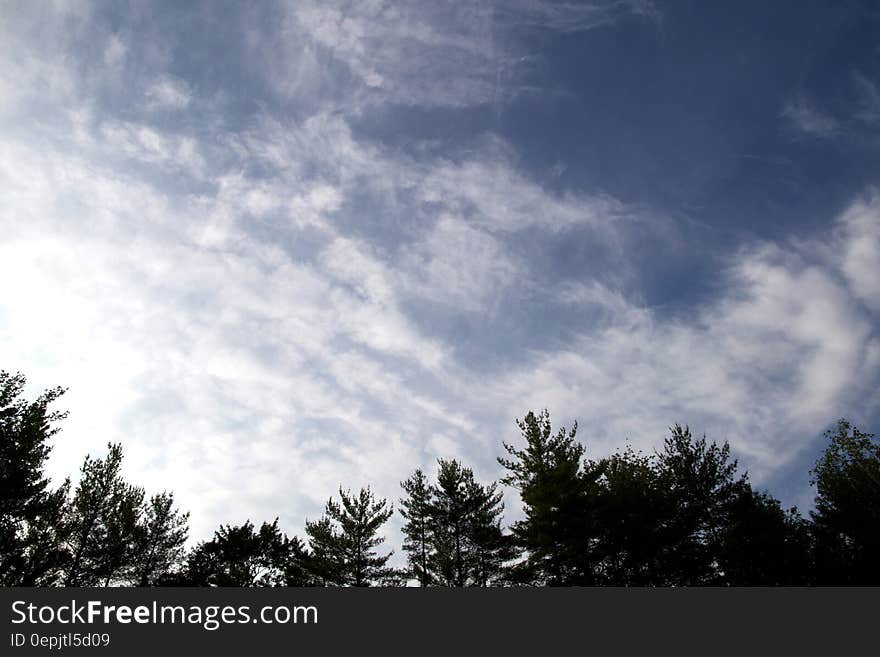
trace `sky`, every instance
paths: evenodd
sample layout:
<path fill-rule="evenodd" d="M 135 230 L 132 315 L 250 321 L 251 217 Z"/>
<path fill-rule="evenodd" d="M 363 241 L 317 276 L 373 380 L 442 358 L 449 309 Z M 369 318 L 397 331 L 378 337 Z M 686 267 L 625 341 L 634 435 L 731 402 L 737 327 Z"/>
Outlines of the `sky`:
<path fill-rule="evenodd" d="M 756 485 L 805 510 L 812 500 L 807 472 L 824 445 L 823 432 L 842 416 L 870 432 L 880 425 L 880 14 L 871 2 L 477 1 L 110 2 L 5 0 L 0 12 L 0 368 L 26 374 L 30 396 L 57 384 L 69 389 L 57 406 L 69 411 L 47 467 L 55 479 L 74 476 L 85 454 L 102 455 L 109 440 L 124 444 L 126 477 L 153 492 L 169 488 L 191 516 L 191 537 L 207 539 L 220 523 L 273 520 L 296 535 L 338 489 L 366 486 L 395 502 L 403 479 L 419 466 L 433 473 L 437 458 L 459 458 L 485 482 L 501 476 L 502 441 L 517 442 L 516 418 L 547 407 L 556 426 L 573 424 L 594 459 L 623 447 L 656 450 L 674 422 L 729 445 Z M 508 519 L 516 517 L 519 500 L 507 494 Z"/>

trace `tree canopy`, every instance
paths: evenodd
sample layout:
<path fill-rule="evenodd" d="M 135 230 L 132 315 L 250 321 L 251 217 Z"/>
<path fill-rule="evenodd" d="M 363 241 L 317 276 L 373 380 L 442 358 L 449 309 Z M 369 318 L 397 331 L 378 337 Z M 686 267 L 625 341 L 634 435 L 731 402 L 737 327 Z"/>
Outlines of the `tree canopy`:
<path fill-rule="evenodd" d="M 808 475 L 816 491 L 814 507 L 805 518 L 796 508 L 785 509 L 769 491 L 756 489 L 733 457 L 729 445 L 693 435 L 688 427 L 674 423 L 659 449 L 648 454 L 627 448 L 599 458 L 588 458 L 577 427 L 553 429 L 548 411 L 528 412 L 517 424 L 520 435 L 516 442 L 501 441 L 500 481 L 479 482 L 472 469 L 456 459 L 439 459 L 432 479 L 420 467 L 402 482 L 398 509 L 406 569 L 392 567 L 393 550 L 384 548 L 387 533 L 393 530 L 394 507 L 366 486 L 354 492 L 341 486 L 318 519 L 304 522 L 305 541 L 280 529 L 279 521 L 220 525 L 212 538 L 189 545 L 189 514 L 178 510 L 173 492 L 148 493 L 123 477 L 123 443 L 109 443 L 105 456 L 85 456 L 76 485 L 66 479 L 54 485 L 44 470 L 65 412 L 50 408 L 65 392 L 55 387 L 29 401 L 24 398 L 25 376 L 0 371 L 0 586 L 397 586 L 408 582 L 422 586 L 696 586 L 875 585 L 880 583 L 880 444 L 869 434 L 843 419 L 825 433 L 827 444 Z M 522 506 L 517 520 L 505 526 L 503 485 L 518 495 Z"/>

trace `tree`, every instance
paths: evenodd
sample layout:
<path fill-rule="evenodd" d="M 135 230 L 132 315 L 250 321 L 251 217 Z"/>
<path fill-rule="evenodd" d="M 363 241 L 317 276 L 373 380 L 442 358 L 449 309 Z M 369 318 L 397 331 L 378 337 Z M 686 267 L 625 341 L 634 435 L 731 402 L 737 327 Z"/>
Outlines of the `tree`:
<path fill-rule="evenodd" d="M 430 515 L 432 552 L 429 558 L 429 567 L 434 580 L 444 586 L 484 586 L 498 582 L 505 575 L 504 562 L 514 558 L 512 543 L 501 531 L 502 495 L 494 481 L 486 487 L 476 482 L 472 470 L 464 467 L 457 461 L 440 459 L 436 485 L 431 488 Z"/>
<path fill-rule="evenodd" d="M 0 370 L 0 586 L 46 586 L 54 584 L 59 577 L 68 557 L 64 544 L 66 529 L 63 513 L 69 486 L 67 481 L 53 491 L 44 473 L 44 466 L 51 450 L 49 440 L 60 430 L 55 424 L 66 417 L 66 412 L 49 411 L 49 406 L 66 391 L 57 387 L 46 391 L 30 404 L 21 397 L 26 381 L 25 376 Z"/>
<path fill-rule="evenodd" d="M 188 534 L 188 513 L 182 513 L 174 507 L 173 493 L 163 492 L 152 497 L 144 504 L 137 530 L 131 562 L 128 566 L 127 580 L 130 584 L 143 587 L 155 585 L 177 570 L 181 563 Z"/>
<path fill-rule="evenodd" d="M 66 586 L 84 586 L 107 585 L 125 576 L 126 569 L 132 561 L 136 548 L 144 493 L 143 489 L 126 483 L 121 477 L 122 449 L 120 444 L 108 444 L 108 455 L 102 460 L 87 456 L 81 469 L 81 477 L 67 512 L 69 528 L 68 548 L 71 556 L 64 582 Z"/>
<path fill-rule="evenodd" d="M 520 580 L 527 583 L 556 586 L 593 584 L 593 570 L 591 559 L 592 512 L 587 491 L 594 483 L 599 473 L 583 471 L 584 446 L 576 441 L 577 424 L 567 433 L 564 427 L 553 435 L 549 412 L 545 410 L 538 415 L 530 411 L 517 424 L 525 441 L 524 450 L 503 442 L 504 448 L 512 458 L 499 458 L 498 462 L 509 472 L 501 481 L 519 491 L 526 519 L 514 523 L 511 529 L 516 544 L 526 551 L 526 560 L 515 569 Z"/>
<path fill-rule="evenodd" d="M 619 586 L 639 586 L 654 585 L 664 580 L 659 560 L 662 549 L 662 531 L 669 508 L 654 460 L 627 447 L 624 451 L 585 466 L 596 483 L 591 489 L 589 506 L 593 514 L 594 540 L 592 549 L 596 583 Z"/>
<path fill-rule="evenodd" d="M 738 491 L 745 485 L 746 475 L 736 477 L 737 461 L 730 458 L 729 444 L 708 443 L 705 437 L 695 441 L 688 427 L 676 424 L 671 429 L 671 435 L 666 438 L 663 449 L 655 455 L 659 484 L 663 492 L 666 515 L 659 538 L 660 545 L 659 564 L 663 577 L 658 585 L 696 586 L 717 583 L 721 574 L 717 560 L 725 519 Z"/>
<path fill-rule="evenodd" d="M 794 508 L 783 510 L 778 500 L 766 493 L 753 490 L 750 485 L 745 484 L 738 487 L 731 503 L 728 507 L 719 547 L 718 562 L 721 572 L 720 583 L 730 586 L 785 586 L 806 585 L 811 583 L 810 562 L 810 536 L 809 525 Z"/>
<path fill-rule="evenodd" d="M 467 485 L 469 477 L 464 468 L 456 461 L 445 461 L 440 459 L 436 485 L 432 489 L 431 518 L 434 550 L 431 561 L 431 569 L 436 580 L 443 586 L 464 587 L 468 582 L 469 569 L 467 547 L 467 538 L 469 510 Z"/>
<path fill-rule="evenodd" d="M 811 515 L 814 523 L 817 577 L 820 584 L 848 585 L 880 584 L 880 445 L 873 440 L 873 434 L 863 432 L 846 420 L 840 419 L 835 429 L 825 432 L 829 443 L 811 471 L 811 483 L 816 486 L 815 509 Z"/>
<path fill-rule="evenodd" d="M 381 583 L 393 573 L 386 565 L 392 553 L 381 555 L 374 550 L 386 540 L 377 533 L 393 513 L 393 509 L 388 507 L 385 499 L 376 500 L 369 488 L 362 488 L 357 495 L 339 488 L 340 502 L 336 502 L 331 498 L 325 506 L 325 516 L 320 520 L 306 524 L 306 530 L 319 567 L 317 575 L 326 582 L 344 586 L 365 587 Z"/>
<path fill-rule="evenodd" d="M 492 586 L 504 583 L 508 575 L 507 563 L 519 555 L 511 536 L 502 531 L 503 493 L 499 491 L 497 481 L 484 485 L 475 482 L 472 477 L 467 483 L 467 493 L 469 512 L 466 529 L 467 546 L 471 571 L 470 583 L 475 586 Z"/>
<path fill-rule="evenodd" d="M 307 569 L 314 586 L 341 586 L 345 579 L 345 568 L 344 557 L 339 553 L 340 541 L 330 517 L 324 516 L 316 521 L 306 521 L 305 531 L 308 537 L 310 551 L 307 562 Z"/>
<path fill-rule="evenodd" d="M 433 584 L 430 568 L 430 559 L 433 549 L 431 544 L 433 539 L 431 516 L 432 491 L 422 470 L 417 469 L 411 477 L 400 484 L 407 496 L 400 500 L 399 512 L 405 520 L 402 530 L 404 536 L 403 549 L 407 554 L 411 575 L 416 578 L 423 587 Z"/>
<path fill-rule="evenodd" d="M 258 532 L 249 520 L 239 526 L 223 525 L 216 531 L 213 540 L 201 543 L 194 548 L 187 559 L 186 583 L 197 586 L 232 587 L 259 587 L 304 584 L 298 579 L 305 557 L 303 544 L 297 537 L 289 538 L 280 531 L 277 517 L 272 524 L 263 522 Z"/>
<path fill-rule="evenodd" d="M 809 536 L 806 524 L 794 508 L 785 512 L 773 497 L 753 490 L 746 475 L 736 476 L 736 462 L 730 460 L 727 446 L 693 440 L 689 430 L 676 425 L 662 452 L 649 456 L 627 449 L 588 466 L 602 472 L 595 489 L 596 539 L 594 546 L 597 582 L 606 585 L 787 585 L 808 583 Z"/>

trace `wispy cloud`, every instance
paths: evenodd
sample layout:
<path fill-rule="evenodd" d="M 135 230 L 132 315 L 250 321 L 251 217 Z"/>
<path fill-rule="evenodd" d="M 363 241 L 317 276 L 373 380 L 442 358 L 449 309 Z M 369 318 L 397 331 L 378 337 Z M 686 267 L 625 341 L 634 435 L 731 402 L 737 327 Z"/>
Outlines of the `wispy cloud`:
<path fill-rule="evenodd" d="M 387 103 L 457 108 L 492 103 L 512 97 L 532 86 L 518 75 L 526 53 L 516 34 L 524 29 L 548 32 L 580 32 L 610 25 L 627 16 L 654 17 L 658 13 L 651 2 L 610 0 L 583 4 L 548 1 L 463 4 L 407 0 L 403 2 L 294 2 L 286 3 L 282 44 L 287 53 L 282 61 L 271 64 L 273 84 L 291 97 L 320 88 L 328 73 L 346 81 L 350 96 L 344 102 L 354 107 Z M 343 66 L 349 77 L 334 68 L 333 63 Z"/>
<path fill-rule="evenodd" d="M 192 98 L 192 92 L 185 81 L 165 75 L 160 77 L 149 86 L 146 92 L 148 106 L 153 109 L 182 110 L 189 105 Z M 115 41 L 111 41 L 109 48 L 114 47 Z"/>
<path fill-rule="evenodd" d="M 854 72 L 853 77 L 859 97 L 859 107 L 855 116 L 860 120 L 869 123 L 875 123 L 880 122 L 880 91 L 876 83 L 860 72 Z"/>
<path fill-rule="evenodd" d="M 880 198 L 875 190 L 865 199 L 858 200 L 849 207 L 839 220 L 841 267 L 853 292 L 874 312 L 880 312 L 880 239 Z"/>
<path fill-rule="evenodd" d="M 880 353 L 876 338 L 879 206 L 873 196 L 855 200 L 820 241 L 750 242 L 723 263 L 713 298 L 689 306 L 687 320 L 640 302 L 640 291 L 614 284 L 644 264 L 626 249 L 631 232 L 650 242 L 660 231 L 652 215 L 612 195 L 578 188 L 552 189 L 536 178 L 509 140 L 485 134 L 468 149 L 443 144 L 423 151 L 392 148 L 356 128 L 368 104 L 416 104 L 427 110 L 478 105 L 493 97 L 499 60 L 511 52 L 498 36 L 501 8 L 405 3 L 284 4 L 281 20 L 266 26 L 251 15 L 229 41 L 266 79 L 198 80 L 169 42 L 142 44 L 135 31 L 89 19 L 85 8 L 43 22 L 23 9 L 2 27 L 13 56 L 0 61 L 0 84 L 8 102 L 0 111 L 0 279 L 10 282 L 0 299 L 2 367 L 23 370 L 36 385 L 67 385 L 70 414 L 52 460 L 55 474 L 73 473 L 85 452 L 99 452 L 107 440 L 124 440 L 130 477 L 153 488 L 172 486 L 193 514 L 194 536 L 207 536 L 217 522 L 280 516 L 291 530 L 316 513 L 336 486 L 371 483 L 379 494 L 396 498 L 400 479 L 439 456 L 466 458 L 485 477 L 498 476 L 494 456 L 525 409 L 549 406 L 561 419 L 581 418 L 583 436 L 597 451 L 617 446 L 625 435 L 642 447 L 656 444 L 668 424 L 680 419 L 730 442 L 762 477 L 783 466 L 824 423 L 875 394 Z M 518 5 L 502 10 L 525 25 L 570 32 L 607 24 L 644 7 L 627 2 L 600 5 Z M 826 137 L 833 128 L 802 104 L 785 115 L 803 130 Z M 563 248 L 576 241 L 590 257 L 573 257 Z"/>
<path fill-rule="evenodd" d="M 840 133 L 840 125 L 834 117 L 819 110 L 806 98 L 800 96 L 787 102 L 782 111 L 782 116 L 789 120 L 793 127 L 806 135 L 823 138 L 830 138 Z"/>
<path fill-rule="evenodd" d="M 503 20 L 507 20 L 513 27 L 556 31 L 564 33 L 584 32 L 600 27 L 610 25 L 624 18 L 635 16 L 640 17 L 659 18 L 660 12 L 655 3 L 650 0 L 620 0 L 601 2 L 570 2 L 546 0 L 534 2 L 516 0 L 498 5 L 498 12 Z"/>
<path fill-rule="evenodd" d="M 828 256 L 816 245 L 756 245 L 740 252 L 728 268 L 726 293 L 690 314 L 687 321 L 662 317 L 594 283 L 563 291 L 561 301 L 600 305 L 606 310 L 601 326 L 581 333 L 564 349 L 534 355 L 520 371 L 508 375 L 500 397 L 513 401 L 507 412 L 543 404 L 572 411 L 586 429 L 587 438 L 602 451 L 616 447 L 624 435 L 646 448 L 656 439 L 656 429 L 679 419 L 719 437 L 729 438 L 759 480 L 794 457 L 815 428 L 868 392 L 877 383 L 880 343 L 873 329 L 876 307 L 864 308 L 859 300 L 874 302 L 877 235 L 880 219 L 874 203 L 857 202 L 836 221 L 844 233 Z"/>

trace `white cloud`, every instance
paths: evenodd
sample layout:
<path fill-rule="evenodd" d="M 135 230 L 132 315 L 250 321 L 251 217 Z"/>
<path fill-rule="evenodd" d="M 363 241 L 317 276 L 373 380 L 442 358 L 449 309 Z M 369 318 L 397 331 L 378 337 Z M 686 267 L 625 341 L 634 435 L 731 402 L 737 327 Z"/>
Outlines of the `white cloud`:
<path fill-rule="evenodd" d="M 442 162 L 430 169 L 418 186 L 420 199 L 424 202 L 447 206 L 451 211 L 469 216 L 472 221 L 492 231 L 516 231 L 534 225 L 554 231 L 561 230 L 580 224 L 603 228 L 625 214 L 625 206 L 610 197 L 560 196 L 549 194 L 538 184 L 519 173 L 504 157 L 485 160 L 466 160 L 460 163 Z"/>
<path fill-rule="evenodd" d="M 565 33 L 579 33 L 612 24 L 630 15 L 657 18 L 661 15 L 654 3 L 649 0 L 638 0 L 611 2 L 568 2 L 548 1 L 510 0 L 499 5 L 498 10 L 501 15 L 501 20 L 509 20 L 515 27 L 549 30 Z"/>
<path fill-rule="evenodd" d="M 115 34 L 110 37 L 104 50 L 103 58 L 106 65 L 113 67 L 120 65 L 124 60 L 127 54 L 128 49 L 124 41 L 117 35 Z"/>
<path fill-rule="evenodd" d="M 309 40 L 335 60 L 345 65 L 362 85 L 362 93 L 379 92 L 382 100 L 407 104 L 425 103 L 452 106 L 477 104 L 491 101 L 495 64 L 490 8 L 443 5 L 432 3 L 405 2 L 329 3 L 297 2 L 287 5 L 287 30 L 302 39 Z"/>
<path fill-rule="evenodd" d="M 880 119 L 880 90 L 875 82 L 862 73 L 856 72 L 853 77 L 859 96 L 860 109 L 856 113 L 856 118 L 868 123 L 877 123 Z"/>
<path fill-rule="evenodd" d="M 728 439 L 760 480 L 794 458 L 807 439 L 826 423 L 850 409 L 851 400 L 863 398 L 876 382 L 880 343 L 873 332 L 871 318 L 858 306 L 866 281 L 880 269 L 871 261 L 844 285 L 835 261 L 821 262 L 811 248 L 769 245 L 742 250 L 728 272 L 727 293 L 693 313 L 687 320 L 666 319 L 645 308 L 632 305 L 597 283 L 564 290 L 562 301 L 598 304 L 608 309 L 600 328 L 586 331 L 564 350 L 535 353 L 521 369 L 510 372 L 494 398 L 514 414 L 518 409 L 550 406 L 580 420 L 586 439 L 602 452 L 617 447 L 626 435 L 639 447 L 655 446 L 664 428 L 673 422 L 687 422 L 716 439 Z M 861 250 L 861 235 L 849 232 L 837 248 L 842 255 Z M 842 226 L 852 226 L 854 216 L 863 217 L 864 204 L 857 202 L 837 221 Z M 851 267 L 851 257 L 844 257 L 843 268 Z"/>
<path fill-rule="evenodd" d="M 842 251 L 842 269 L 856 295 L 870 308 L 875 312 L 880 312 L 880 196 L 873 191 L 867 199 L 857 201 L 850 206 L 840 219 Z"/>
<path fill-rule="evenodd" d="M 401 285 L 434 302 L 451 305 L 460 310 L 471 311 L 485 311 L 507 286 L 520 283 L 520 266 L 507 254 L 504 246 L 489 234 L 456 217 L 445 215 L 440 217 L 425 239 L 408 250 L 403 259 L 404 275 Z"/>
<path fill-rule="evenodd" d="M 146 96 L 149 108 L 171 110 L 182 110 L 188 107 L 192 99 L 192 92 L 186 81 L 166 75 L 157 78 L 146 90 Z"/>
<path fill-rule="evenodd" d="M 782 116 L 788 119 L 796 129 L 810 136 L 826 138 L 836 136 L 840 131 L 840 126 L 835 118 L 819 110 L 804 97 L 798 97 L 787 102 L 782 112 Z"/>
<path fill-rule="evenodd" d="M 355 110 L 378 103 L 451 107 L 462 107 L 502 102 L 530 88 L 520 72 L 524 59 L 523 46 L 517 42 L 523 29 L 564 32 L 580 32 L 612 24 L 627 16 L 656 17 L 658 13 L 650 1 L 610 1 L 589 3 L 527 2 L 481 3 L 440 3 L 421 0 L 359 2 L 313 1 L 285 3 L 284 40 L 271 46 L 287 48 L 281 63 L 270 58 L 271 78 L 278 89 L 290 96 L 306 94 L 322 87 L 321 79 L 338 73 L 333 65 L 341 65 L 356 82 L 346 100 Z"/>
<path fill-rule="evenodd" d="M 541 270 L 550 260 L 529 261 L 523 240 L 579 238 L 598 250 L 622 250 L 621 230 L 643 225 L 632 207 L 600 194 L 550 192 L 519 166 L 512 147 L 488 137 L 472 152 L 408 155 L 367 140 L 351 128 L 360 103 L 337 103 L 339 90 L 321 87 L 328 58 L 353 76 L 370 101 L 453 107 L 484 102 L 493 95 L 498 63 L 485 10 L 445 6 L 422 13 L 406 3 L 359 3 L 346 14 L 333 4 L 292 5 L 283 34 L 300 57 L 275 63 L 288 78 L 289 101 L 312 91 L 287 117 L 264 109 L 239 121 L 220 115 L 222 103 L 199 105 L 205 119 L 193 128 L 175 111 L 197 104 L 191 87 L 152 61 L 133 81 L 109 74 L 97 84 L 73 51 L 11 37 L 17 56 L 0 63 L 0 84 L 12 90 L 13 122 L 0 124 L 0 279 L 9 282 L 0 298 L 0 342 L 4 368 L 21 369 L 38 385 L 70 385 L 64 404 L 71 412 L 51 462 L 55 474 L 73 473 L 86 452 L 99 453 L 107 440 L 124 440 L 131 478 L 154 489 L 172 487 L 193 515 L 193 537 L 206 537 L 217 523 L 280 516 L 292 532 L 340 485 L 373 484 L 379 495 L 398 496 L 398 481 L 438 456 L 467 458 L 483 477 L 498 476 L 494 459 L 502 439 L 515 438 L 514 416 L 547 405 L 561 421 L 578 417 L 592 452 L 618 446 L 627 435 L 644 447 L 657 442 L 670 422 L 685 421 L 731 443 L 765 475 L 791 461 L 802 440 L 873 393 L 880 350 L 872 327 L 880 300 L 876 199 L 857 201 L 844 213 L 825 249 L 796 244 L 750 245 L 727 270 L 715 299 L 695 308 L 687 322 L 642 305 L 591 267 L 551 291 Z M 502 311 L 522 305 L 549 324 L 582 307 L 592 309 L 539 349 L 495 332 Z M 462 355 L 457 341 L 412 309 L 420 304 L 451 323 L 464 318 L 481 341 L 511 340 L 510 350 L 482 363 Z M 130 65 L 139 44 L 103 33 L 95 56 L 108 65 Z M 534 20 L 558 30 L 586 29 L 598 15 L 572 5 L 550 20 L 544 7 Z M 39 94 L 20 89 L 19 75 L 35 81 Z M 23 120 L 34 107 L 41 109 L 40 122 Z M 124 100 L 131 89 L 148 90 L 144 96 Z M 309 43 L 294 39 L 309 30 Z"/>

